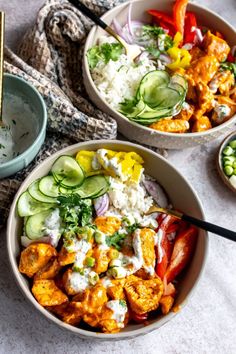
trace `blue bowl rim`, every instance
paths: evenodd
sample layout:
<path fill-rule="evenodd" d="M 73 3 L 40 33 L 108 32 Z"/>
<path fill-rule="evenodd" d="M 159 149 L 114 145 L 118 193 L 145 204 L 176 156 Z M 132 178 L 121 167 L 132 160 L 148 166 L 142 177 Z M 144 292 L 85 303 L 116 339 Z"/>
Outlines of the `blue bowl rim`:
<path fill-rule="evenodd" d="M 40 131 L 38 135 L 32 144 L 23 152 L 19 155 L 12 159 L 4 163 L 0 164 L 0 169 L 2 169 L 8 167 L 24 158 L 28 155 L 28 153 L 36 147 L 40 141 L 46 129 L 47 123 L 47 112 L 46 105 L 41 95 L 35 87 L 24 79 L 16 75 L 11 74 L 7 73 L 4 73 L 4 78 L 7 77 L 14 80 L 19 81 L 23 83 L 23 85 L 27 85 L 35 94 L 41 104 L 43 111 L 43 120 L 42 125 Z"/>

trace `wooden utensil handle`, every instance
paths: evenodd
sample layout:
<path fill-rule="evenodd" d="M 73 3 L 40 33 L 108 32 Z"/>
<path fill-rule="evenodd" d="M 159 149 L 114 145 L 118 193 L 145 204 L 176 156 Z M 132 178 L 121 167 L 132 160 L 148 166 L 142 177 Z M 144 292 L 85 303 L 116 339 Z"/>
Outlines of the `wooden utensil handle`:
<path fill-rule="evenodd" d="M 78 0 L 70 0 L 68 1 L 72 4 L 85 15 L 88 17 L 99 26 L 104 29 L 105 29 L 109 26 L 104 22 L 95 14 L 86 6 L 81 2 Z"/>
<path fill-rule="evenodd" d="M 235 241 L 236 241 L 236 232 L 229 230 L 211 223 L 198 219 L 188 215 L 183 214 L 182 216 L 182 220 L 184 220 L 196 226 L 205 230 L 221 236 L 230 240 Z"/>
<path fill-rule="evenodd" d="M 4 41 L 5 23 L 5 14 L 4 12 L 0 12 L 0 121 L 2 121 L 2 108 L 3 90 L 3 73 L 4 55 Z"/>

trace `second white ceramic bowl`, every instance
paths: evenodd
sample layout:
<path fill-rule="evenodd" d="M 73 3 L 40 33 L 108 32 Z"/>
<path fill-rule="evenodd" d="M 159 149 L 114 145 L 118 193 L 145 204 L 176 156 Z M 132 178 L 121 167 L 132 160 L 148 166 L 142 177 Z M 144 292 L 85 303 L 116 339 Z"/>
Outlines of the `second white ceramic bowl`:
<path fill-rule="evenodd" d="M 96 44 L 99 37 L 106 32 L 96 26 L 94 26 L 90 32 L 87 38 L 84 50 L 83 65 L 83 75 L 85 87 L 90 98 L 98 108 L 110 115 L 117 121 L 119 131 L 128 138 L 147 145 L 163 148 L 174 149 L 181 149 L 203 144 L 217 138 L 229 130 L 230 126 L 236 121 L 236 115 L 226 122 L 205 132 L 193 133 L 182 133 L 182 134 L 162 132 L 151 129 L 130 121 L 124 116 L 112 108 L 106 101 L 101 98 L 100 94 L 91 77 L 86 55 L 89 48 Z M 236 31 L 231 25 L 215 13 L 197 4 L 189 4 L 187 10 L 195 13 L 200 24 L 209 28 L 217 30 L 224 35 L 228 43 L 232 46 L 236 43 Z M 149 9 L 156 9 L 171 13 L 173 5 L 173 0 L 137 0 L 132 2 L 132 19 L 149 22 L 151 17 L 145 12 Z M 129 1 L 112 9 L 101 17 L 108 24 L 110 24 L 115 17 L 123 26 L 127 21 L 127 16 Z"/>

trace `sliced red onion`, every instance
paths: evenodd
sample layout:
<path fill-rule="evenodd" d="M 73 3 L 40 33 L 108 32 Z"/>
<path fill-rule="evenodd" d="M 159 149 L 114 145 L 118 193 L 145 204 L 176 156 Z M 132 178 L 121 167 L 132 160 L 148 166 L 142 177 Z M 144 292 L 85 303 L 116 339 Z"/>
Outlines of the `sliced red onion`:
<path fill-rule="evenodd" d="M 44 236 L 40 238 L 32 240 L 30 239 L 26 236 L 21 236 L 21 244 L 23 247 L 27 247 L 31 244 L 35 243 L 39 243 L 39 242 L 51 244 L 51 240 L 50 236 Z"/>
<path fill-rule="evenodd" d="M 144 186 L 147 191 L 152 197 L 159 207 L 165 208 L 168 207 L 169 203 L 168 204 L 168 199 L 164 191 L 160 185 L 156 182 L 148 180 L 144 180 L 143 182 Z"/>
<path fill-rule="evenodd" d="M 198 28 L 196 28 L 195 31 L 197 39 L 199 42 L 199 43 L 203 43 L 202 42 L 204 38 L 200 29 Z"/>
<path fill-rule="evenodd" d="M 127 38 L 129 37 L 125 35 L 121 26 L 119 22 L 114 18 L 112 22 L 112 25 L 116 33 L 122 38 L 127 42 L 125 43 L 131 44 L 130 39 L 131 38 Z"/>
<path fill-rule="evenodd" d="M 172 61 L 172 59 L 170 58 L 171 57 L 165 54 L 160 54 L 159 59 L 163 62 L 167 64 L 170 64 Z"/>
<path fill-rule="evenodd" d="M 231 52 L 231 53 L 234 58 L 235 55 L 236 49 L 236 45 L 232 47 Z"/>
<path fill-rule="evenodd" d="M 133 37 L 134 35 L 132 26 L 131 17 L 132 7 L 132 3 L 130 3 L 128 9 L 127 23 L 130 35 Z"/>
<path fill-rule="evenodd" d="M 102 196 L 95 199 L 94 200 L 94 206 L 96 213 L 97 216 L 101 216 L 105 214 L 109 207 L 109 197 L 107 193 L 103 195 Z"/>

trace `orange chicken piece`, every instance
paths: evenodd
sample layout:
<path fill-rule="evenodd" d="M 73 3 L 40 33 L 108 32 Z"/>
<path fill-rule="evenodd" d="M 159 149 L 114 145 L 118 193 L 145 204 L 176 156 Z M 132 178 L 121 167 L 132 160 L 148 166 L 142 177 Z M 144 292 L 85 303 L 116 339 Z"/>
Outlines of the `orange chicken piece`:
<path fill-rule="evenodd" d="M 57 287 L 54 281 L 54 280 L 43 279 L 39 279 L 34 281 L 32 289 L 32 292 L 34 296 L 41 306 L 53 306 L 60 305 L 68 301 L 68 297 Z"/>
<path fill-rule="evenodd" d="M 57 256 L 57 254 L 56 249 L 52 246 L 48 244 L 44 243 L 35 243 L 30 245 L 25 249 L 21 252 L 20 258 L 19 269 L 20 272 L 25 274 L 29 277 L 31 277 L 47 264 L 49 260 L 53 257 Z"/>
<path fill-rule="evenodd" d="M 59 272 L 61 268 L 57 259 L 58 258 L 53 258 L 43 267 L 34 275 L 34 279 L 53 279 Z"/>
<path fill-rule="evenodd" d="M 192 130 L 192 132 L 199 132 L 208 130 L 212 128 L 211 122 L 210 121 L 208 117 L 203 115 L 204 116 L 199 117 L 194 123 Z"/>
<path fill-rule="evenodd" d="M 102 232 L 106 234 L 111 235 L 118 231 L 121 225 L 121 220 L 115 217 L 111 216 L 106 217 L 102 216 L 95 218 L 95 223 L 98 229 Z"/>
<path fill-rule="evenodd" d="M 149 127 L 156 130 L 161 131 L 173 133 L 182 133 L 187 132 L 190 126 L 187 120 L 177 119 L 164 119 L 150 125 Z"/>
<path fill-rule="evenodd" d="M 209 55 L 214 55 L 220 63 L 226 60 L 228 55 L 230 51 L 230 47 L 229 46 L 225 40 L 216 36 L 209 31 L 208 31 L 206 35 L 204 37 L 203 45 L 205 52 Z"/>
<path fill-rule="evenodd" d="M 76 259 L 76 252 L 68 252 L 67 249 L 63 246 L 60 251 L 58 255 L 58 259 L 60 266 L 65 266 L 74 263 Z"/>
<path fill-rule="evenodd" d="M 130 276 L 126 282 L 125 287 L 125 292 L 129 303 L 131 308 L 135 313 L 139 314 L 143 314 L 147 312 L 152 311 L 158 308 L 161 297 L 163 293 L 163 284 L 161 280 L 157 277 L 152 279 L 146 280 L 141 279 L 135 276 Z"/>
<path fill-rule="evenodd" d="M 188 78 L 189 86 L 195 86 L 200 83 L 208 84 L 214 76 L 218 70 L 220 65 L 216 57 L 212 55 L 205 55 L 192 62 L 190 67 L 186 70 L 186 77 Z"/>

